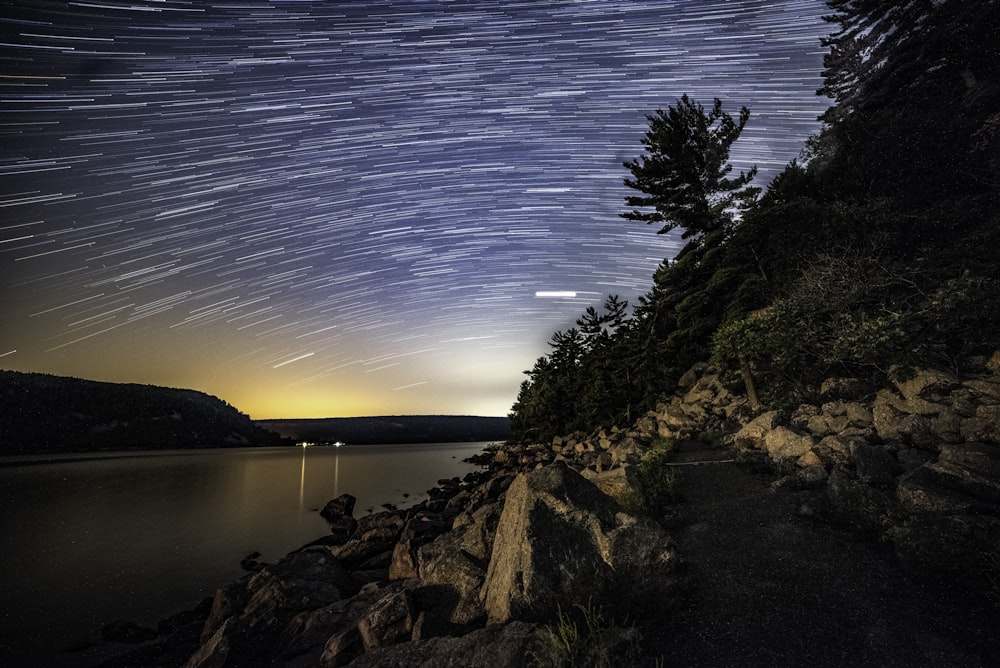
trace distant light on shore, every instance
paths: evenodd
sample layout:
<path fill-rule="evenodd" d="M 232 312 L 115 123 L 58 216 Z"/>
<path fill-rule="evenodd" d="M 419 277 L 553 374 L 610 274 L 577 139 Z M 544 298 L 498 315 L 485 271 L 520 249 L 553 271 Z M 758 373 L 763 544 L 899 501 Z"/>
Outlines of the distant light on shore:
<path fill-rule="evenodd" d="M 578 294 L 573 291 L 535 291 L 535 297 L 552 298 L 575 298 Z"/>

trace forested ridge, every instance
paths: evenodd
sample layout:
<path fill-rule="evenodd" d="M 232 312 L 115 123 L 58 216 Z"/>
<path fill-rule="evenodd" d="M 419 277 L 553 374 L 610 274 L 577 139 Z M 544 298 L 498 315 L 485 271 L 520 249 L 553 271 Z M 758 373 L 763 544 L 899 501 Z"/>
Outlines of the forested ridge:
<path fill-rule="evenodd" d="M 632 306 L 611 295 L 601 309 L 588 308 L 571 328 L 551 336 L 552 351 L 534 363 L 510 413 L 515 437 L 540 439 L 632 420 L 675 389 L 678 378 L 697 361 L 711 361 L 763 407 L 780 407 L 815 398 L 823 378 L 846 375 L 876 384 L 916 366 L 930 366 L 963 372 L 1000 346 L 1000 279 L 996 254 L 1000 237 L 1000 28 L 1000 2 L 952 0 L 832 0 L 821 93 L 832 98 L 818 134 L 808 140 L 799 159 L 792 162 L 763 189 L 754 186 L 755 170 L 734 175 L 727 156 L 753 114 L 743 107 L 734 119 L 717 100 L 705 105 L 685 97 L 651 115 L 639 158 L 624 164 L 634 196 L 627 197 L 623 224 L 651 223 L 659 233 L 679 231 L 686 244 L 674 258 L 664 260 L 654 274 L 651 289 Z"/>
<path fill-rule="evenodd" d="M 36 373 L 26 373 L 2 370 L 0 374 L 0 455 L 35 455 L 44 453 L 81 452 L 104 450 L 143 450 L 254 445 L 278 445 L 283 443 L 281 437 L 253 423 L 250 418 L 222 400 L 198 391 L 136 384 L 108 383 Z"/>

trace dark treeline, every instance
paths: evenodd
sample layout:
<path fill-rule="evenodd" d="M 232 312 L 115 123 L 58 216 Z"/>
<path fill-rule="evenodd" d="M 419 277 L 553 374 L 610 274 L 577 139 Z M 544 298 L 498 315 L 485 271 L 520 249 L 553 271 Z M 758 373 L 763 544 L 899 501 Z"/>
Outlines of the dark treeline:
<path fill-rule="evenodd" d="M 677 229 L 687 242 L 675 258 L 663 262 L 653 276 L 653 287 L 633 307 L 611 296 L 601 309 L 588 308 L 573 328 L 553 334 L 550 353 L 535 362 L 510 413 L 515 436 L 537 439 L 631 420 L 675 388 L 678 378 L 696 361 L 711 361 L 756 392 L 762 405 L 783 406 L 813 397 L 824 377 L 849 376 L 880 383 L 891 371 L 921 365 L 961 369 L 1000 345 L 1000 298 L 997 253 L 1000 229 L 1000 1 L 910 0 L 889 3 L 878 0 L 832 0 L 822 94 L 833 99 L 818 135 L 809 139 L 799 160 L 792 162 L 762 191 L 751 186 L 754 171 L 734 175 L 727 156 L 751 115 L 744 107 L 735 119 L 716 101 L 708 109 L 686 97 L 650 116 L 641 157 L 624 165 L 631 175 L 624 182 L 638 193 L 626 199 L 625 219 L 658 225 L 660 234 Z"/>
<path fill-rule="evenodd" d="M 351 445 L 370 444 L 400 444 L 499 441 L 510 439 L 511 434 L 509 418 L 503 417 L 406 415 L 340 418 L 259 420 L 257 425 L 297 441 L 331 443 L 340 441 Z"/>

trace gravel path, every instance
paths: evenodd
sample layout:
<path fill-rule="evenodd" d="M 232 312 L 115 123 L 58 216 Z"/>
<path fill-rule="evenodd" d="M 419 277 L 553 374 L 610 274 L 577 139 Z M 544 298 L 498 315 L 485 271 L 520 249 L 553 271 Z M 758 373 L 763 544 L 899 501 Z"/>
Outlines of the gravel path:
<path fill-rule="evenodd" d="M 773 477 L 752 474 L 732 462 L 682 466 L 684 499 L 672 532 L 689 569 L 690 587 L 686 602 L 667 619 L 641 626 L 650 656 L 662 656 L 664 667 L 783 666 L 1000 666 L 1000 614 L 983 599 L 965 597 L 944 587 L 917 583 L 902 575 L 884 549 L 839 530 L 800 518 L 797 511 L 803 500 L 802 493 L 772 490 Z M 674 461 L 683 462 L 730 459 L 730 451 L 689 444 L 680 447 Z"/>

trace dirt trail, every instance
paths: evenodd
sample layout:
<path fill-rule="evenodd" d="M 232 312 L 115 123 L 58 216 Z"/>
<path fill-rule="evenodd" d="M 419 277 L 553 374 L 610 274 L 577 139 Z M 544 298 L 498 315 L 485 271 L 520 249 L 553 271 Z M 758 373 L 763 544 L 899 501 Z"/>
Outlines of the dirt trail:
<path fill-rule="evenodd" d="M 965 598 L 941 585 L 916 583 L 899 572 L 888 551 L 843 531 L 799 517 L 802 493 L 772 490 L 773 477 L 756 475 L 731 462 L 682 466 L 684 497 L 673 533 L 689 569 L 691 585 L 685 604 L 668 619 L 640 627 L 653 656 L 663 655 L 665 667 L 782 666 L 1000 666 L 1000 614 L 984 600 Z M 674 459 L 677 463 L 731 459 L 731 451 L 687 443 L 679 448 Z"/>

